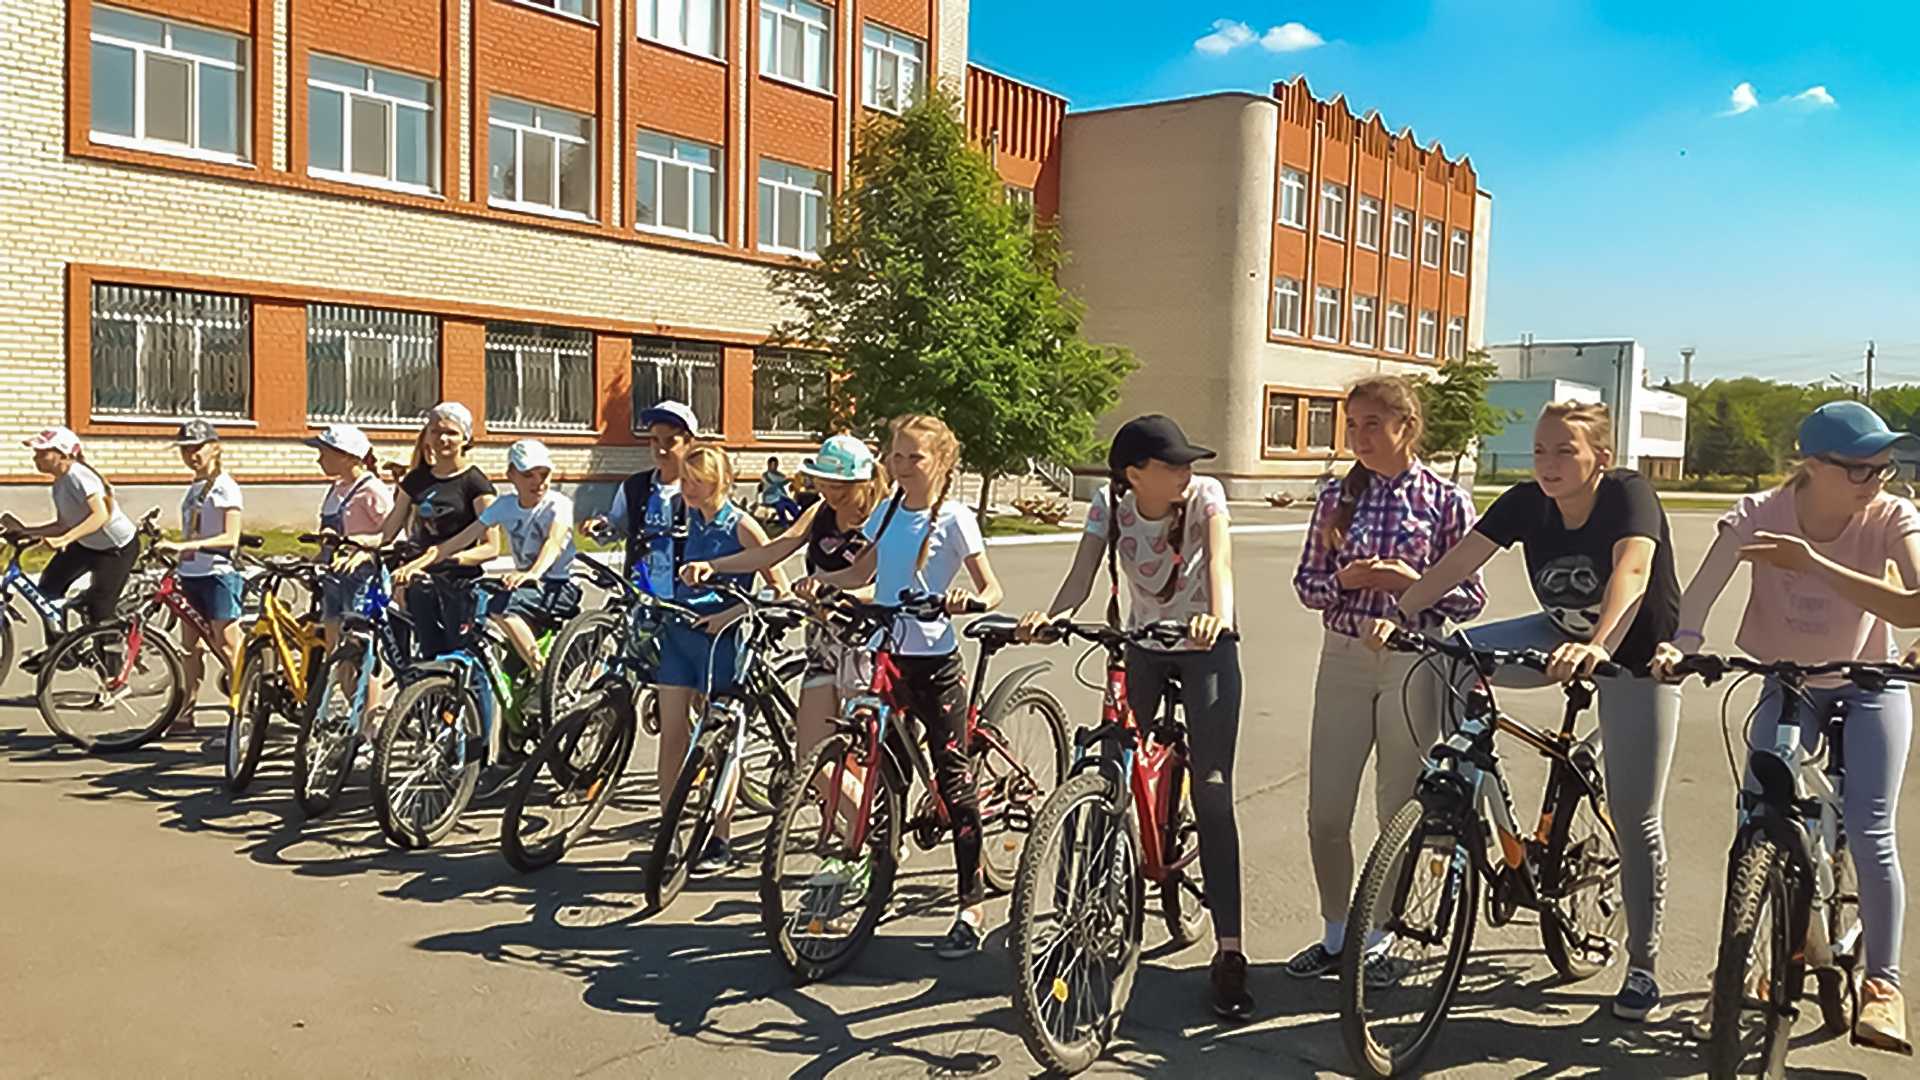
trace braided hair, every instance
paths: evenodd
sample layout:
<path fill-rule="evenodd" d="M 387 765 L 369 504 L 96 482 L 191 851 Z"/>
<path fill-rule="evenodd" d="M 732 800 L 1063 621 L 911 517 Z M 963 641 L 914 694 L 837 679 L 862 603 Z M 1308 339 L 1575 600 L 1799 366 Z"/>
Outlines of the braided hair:
<path fill-rule="evenodd" d="M 930 556 L 933 537 L 937 529 L 941 508 L 951 493 L 957 469 L 959 446 L 957 438 L 947 424 L 937 417 L 924 414 L 908 414 L 896 418 L 890 423 L 891 435 L 897 438 L 902 432 L 911 432 L 924 438 L 924 447 L 942 474 L 942 480 L 929 508 L 930 515 L 928 529 L 922 540 L 915 564 L 916 572 L 923 570 Z"/>
<path fill-rule="evenodd" d="M 1109 504 L 1106 534 L 1106 559 L 1110 593 L 1106 617 L 1109 628 L 1120 629 L 1119 576 L 1117 558 L 1119 531 L 1119 510 L 1122 499 L 1133 488 L 1123 468 L 1109 474 Z M 1184 490 L 1173 504 L 1169 529 L 1170 566 L 1167 579 L 1154 598 L 1162 602 L 1170 600 L 1179 588 L 1184 568 L 1184 545 L 1188 497 Z"/>
<path fill-rule="evenodd" d="M 1405 438 L 1410 449 L 1417 446 L 1424 431 L 1424 418 L 1417 390 L 1410 380 L 1402 376 L 1382 375 L 1361 380 L 1348 391 L 1349 410 L 1355 401 L 1368 401 L 1394 415 L 1406 425 Z M 1357 460 L 1340 483 L 1338 504 L 1322 526 L 1321 540 L 1331 550 L 1336 551 L 1343 547 L 1357 510 L 1359 501 L 1371 485 L 1375 474 Z"/>

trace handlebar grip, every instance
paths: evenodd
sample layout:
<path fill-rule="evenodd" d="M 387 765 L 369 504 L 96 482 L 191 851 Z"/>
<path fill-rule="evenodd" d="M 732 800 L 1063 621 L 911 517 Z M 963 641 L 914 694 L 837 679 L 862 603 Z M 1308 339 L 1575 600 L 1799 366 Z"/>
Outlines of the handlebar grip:
<path fill-rule="evenodd" d="M 983 614 L 988 610 L 984 602 L 977 598 L 970 598 L 962 607 L 961 614 Z"/>
<path fill-rule="evenodd" d="M 265 537 L 257 534 L 242 534 L 239 539 L 239 547 L 245 549 L 259 549 L 265 546 Z"/>
<path fill-rule="evenodd" d="M 344 538 L 332 534 L 312 533 L 298 534 L 297 540 L 301 543 L 307 545 L 317 545 L 332 542 L 337 542 Z"/>

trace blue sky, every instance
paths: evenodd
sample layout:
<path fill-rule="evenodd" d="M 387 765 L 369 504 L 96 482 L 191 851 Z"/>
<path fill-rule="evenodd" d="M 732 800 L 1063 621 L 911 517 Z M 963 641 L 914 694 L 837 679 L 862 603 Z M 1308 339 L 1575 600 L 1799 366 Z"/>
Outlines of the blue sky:
<path fill-rule="evenodd" d="M 969 50 L 973 61 L 1064 94 L 1079 109 L 1236 89 L 1265 92 L 1274 81 L 1305 72 L 1317 95 L 1345 93 L 1358 112 L 1378 107 L 1393 130 L 1410 124 L 1425 144 L 1439 138 L 1451 154 L 1469 153 L 1494 201 L 1487 338 L 1633 336 L 1644 342 L 1655 374 L 1678 376 L 1680 346 L 1696 346 L 1695 378 L 1751 373 L 1803 382 L 1858 371 L 1867 339 L 1877 339 L 1881 382 L 1920 381 L 1920 76 L 1910 56 L 1920 32 L 1920 6 L 1907 1 L 1860 3 L 1487 0 L 1268 3 L 1251 0 L 973 0 Z"/>

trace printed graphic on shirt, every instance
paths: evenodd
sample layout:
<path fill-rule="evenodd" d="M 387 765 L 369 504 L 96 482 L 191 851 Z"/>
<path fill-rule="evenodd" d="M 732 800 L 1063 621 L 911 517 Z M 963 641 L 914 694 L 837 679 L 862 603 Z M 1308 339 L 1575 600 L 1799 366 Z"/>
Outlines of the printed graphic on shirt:
<path fill-rule="evenodd" d="M 1564 633 L 1583 641 L 1591 641 L 1601 615 L 1607 579 L 1591 558 L 1583 554 L 1570 554 L 1553 559 L 1540 568 L 1535 580 L 1535 592 L 1544 609 Z"/>

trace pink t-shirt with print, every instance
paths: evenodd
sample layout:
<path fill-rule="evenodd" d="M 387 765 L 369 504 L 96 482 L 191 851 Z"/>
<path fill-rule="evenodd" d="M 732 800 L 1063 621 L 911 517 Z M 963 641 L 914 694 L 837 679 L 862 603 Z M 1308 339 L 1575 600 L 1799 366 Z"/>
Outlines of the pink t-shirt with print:
<path fill-rule="evenodd" d="M 1851 660 L 1882 662 L 1897 658 L 1891 625 L 1841 597 L 1819 576 L 1754 564 L 1750 595 L 1736 644 L 1757 660 L 1817 663 Z M 1920 514 L 1908 500 L 1882 493 L 1831 542 L 1811 543 L 1816 551 L 1839 564 L 1873 577 L 1881 577 L 1907 537 L 1920 533 Z M 1744 544 L 1758 531 L 1802 536 L 1792 489 L 1782 489 L 1744 499 L 1719 522 Z"/>
<path fill-rule="evenodd" d="M 1154 521 L 1140 516 L 1133 491 L 1127 492 L 1120 501 L 1117 516 L 1118 527 L 1117 561 L 1128 586 L 1128 626 L 1137 627 L 1163 620 L 1186 621 L 1211 609 L 1211 587 L 1207 570 L 1210 559 L 1209 522 L 1215 517 L 1229 514 L 1224 490 L 1217 480 L 1195 476 L 1187 489 L 1184 539 L 1177 559 L 1168 538 L 1173 513 Z M 1109 521 L 1110 488 L 1104 485 L 1095 495 L 1089 513 L 1085 533 L 1106 540 Z M 1177 568 L 1180 578 L 1167 600 L 1159 598 Z"/>

